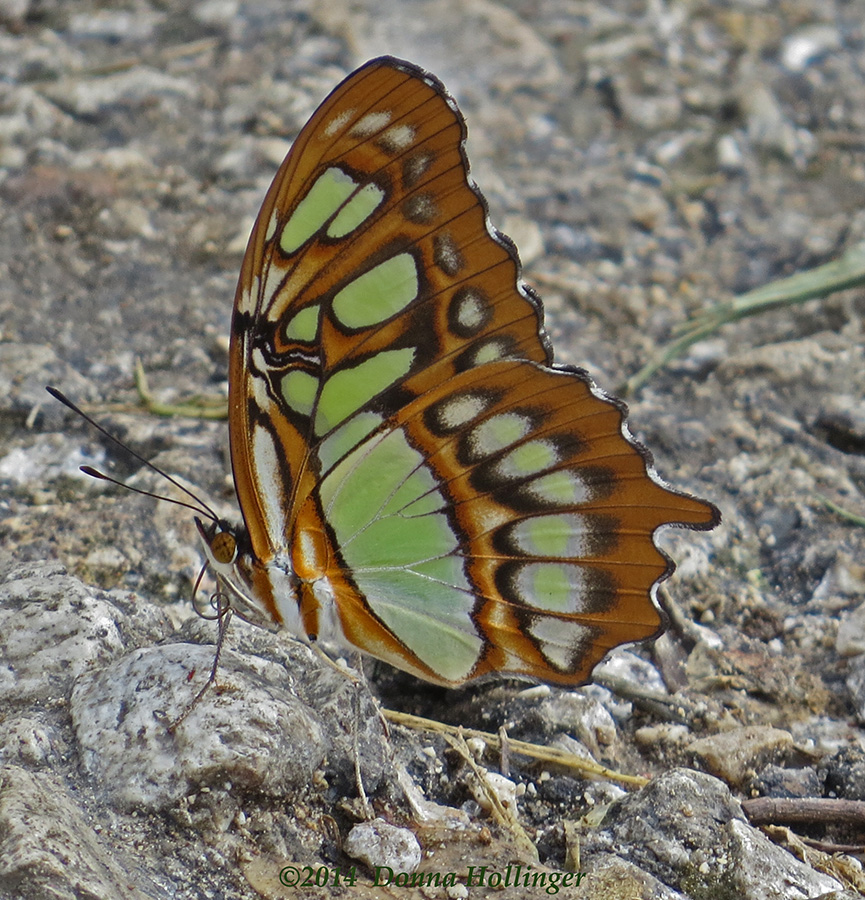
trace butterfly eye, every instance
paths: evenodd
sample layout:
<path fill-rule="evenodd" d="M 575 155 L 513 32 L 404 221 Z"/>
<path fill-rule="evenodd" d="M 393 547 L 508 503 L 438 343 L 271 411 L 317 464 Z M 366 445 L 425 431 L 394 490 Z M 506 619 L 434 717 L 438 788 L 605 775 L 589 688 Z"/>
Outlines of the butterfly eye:
<path fill-rule="evenodd" d="M 221 530 L 216 532 L 209 543 L 210 551 L 215 562 L 220 564 L 229 565 L 235 561 L 237 554 L 237 542 L 233 534 L 228 531 Z"/>
<path fill-rule="evenodd" d="M 236 561 L 238 554 L 238 543 L 234 532 L 223 522 L 215 520 L 206 524 L 197 516 L 194 521 L 212 563 L 219 565 L 231 565 Z"/>

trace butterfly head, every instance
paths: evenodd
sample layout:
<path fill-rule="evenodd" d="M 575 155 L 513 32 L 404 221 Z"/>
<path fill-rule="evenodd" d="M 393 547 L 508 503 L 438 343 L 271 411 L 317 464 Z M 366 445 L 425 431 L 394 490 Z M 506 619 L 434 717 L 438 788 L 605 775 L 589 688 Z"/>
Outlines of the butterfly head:
<path fill-rule="evenodd" d="M 214 519 L 206 523 L 199 517 L 194 518 L 199 532 L 207 561 L 217 580 L 220 599 L 228 605 L 234 613 L 255 625 L 274 630 L 280 625 L 271 612 L 254 599 L 256 595 L 254 590 L 256 566 L 247 531 L 244 526 L 237 526 L 223 519 Z"/>

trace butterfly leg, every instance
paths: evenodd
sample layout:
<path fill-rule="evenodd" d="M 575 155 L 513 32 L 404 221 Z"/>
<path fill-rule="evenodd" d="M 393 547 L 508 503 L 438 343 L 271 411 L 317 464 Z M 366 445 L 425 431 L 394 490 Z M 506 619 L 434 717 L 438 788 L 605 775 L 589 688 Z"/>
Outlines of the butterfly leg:
<path fill-rule="evenodd" d="M 216 684 L 218 670 L 227 630 L 232 614 L 229 604 L 218 601 L 218 632 L 213 664 L 209 675 L 205 683 L 182 713 L 172 721 L 167 724 L 167 730 L 173 734 L 177 728 L 185 720 L 211 687 Z"/>
<path fill-rule="evenodd" d="M 355 777 L 359 796 L 364 813 L 371 820 L 374 814 L 363 784 L 359 742 L 361 719 L 361 692 L 366 691 L 374 707 L 382 728 L 386 745 L 391 753 L 389 724 L 380 704 L 371 690 L 363 672 L 362 657 L 359 652 L 351 652 L 350 663 L 341 664 L 330 657 L 318 643 L 312 643 L 311 646 L 321 659 L 349 680 L 354 687 L 353 702 L 354 721 L 353 734 L 353 750 Z"/>
<path fill-rule="evenodd" d="M 361 766 L 359 738 L 361 723 L 361 710 L 360 693 L 361 689 L 368 686 L 365 679 L 354 681 L 353 704 L 354 719 L 353 738 L 353 759 L 356 784 L 364 815 L 367 820 L 371 820 L 375 815 L 365 790 Z M 371 698 L 381 721 L 384 721 L 377 700 L 371 694 Z M 358 665 L 361 661 L 360 655 L 356 653 Z M 362 667 L 357 669 L 362 673 Z"/>

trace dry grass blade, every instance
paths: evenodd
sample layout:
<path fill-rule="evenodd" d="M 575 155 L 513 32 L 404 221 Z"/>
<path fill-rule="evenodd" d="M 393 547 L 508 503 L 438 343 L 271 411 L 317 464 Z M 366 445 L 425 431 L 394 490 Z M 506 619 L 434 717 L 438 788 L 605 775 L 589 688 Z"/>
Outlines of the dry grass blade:
<path fill-rule="evenodd" d="M 678 329 L 679 335 L 616 391 L 623 396 L 635 393 L 660 369 L 685 352 L 693 344 L 710 336 L 724 325 L 771 310 L 799 304 L 811 299 L 825 297 L 833 293 L 862 285 L 865 281 L 865 242 L 851 248 L 837 260 L 774 282 L 698 313 Z"/>
<path fill-rule="evenodd" d="M 635 787 L 641 787 L 649 783 L 647 778 L 614 771 L 597 763 L 556 748 L 543 746 L 508 738 L 507 743 L 509 751 L 553 765 L 579 772 L 585 776 L 609 780 Z M 453 736 L 475 737 L 479 738 L 495 749 L 501 749 L 502 741 L 498 735 L 488 732 L 449 725 L 422 717 L 387 709 L 383 709 L 383 714 L 389 721 L 412 729 Z"/>

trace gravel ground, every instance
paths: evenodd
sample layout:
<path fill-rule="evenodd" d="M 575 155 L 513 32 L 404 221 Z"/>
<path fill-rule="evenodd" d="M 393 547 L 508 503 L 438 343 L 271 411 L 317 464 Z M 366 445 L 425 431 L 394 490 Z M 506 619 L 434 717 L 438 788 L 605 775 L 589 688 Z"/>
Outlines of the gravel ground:
<path fill-rule="evenodd" d="M 333 885 L 333 871 L 367 859 L 410 868 L 418 839 L 427 871 L 585 871 L 561 896 L 683 898 L 856 896 L 865 884 L 855 849 L 863 847 L 865 679 L 865 532 L 821 500 L 865 514 L 865 301 L 855 290 L 725 327 L 660 373 L 632 399 L 630 423 L 668 480 L 718 504 L 724 523 L 710 534 L 668 533 L 662 541 L 681 566 L 668 585 L 672 629 L 654 645 L 616 654 L 592 686 L 570 692 L 503 682 L 447 692 L 380 668 L 370 668 L 371 689 L 386 707 L 593 757 L 611 768 L 652 779 L 646 788 L 497 750 L 481 738 L 460 749 L 440 736 L 392 725 L 389 740 L 368 694 L 281 637 L 233 622 L 216 692 L 170 731 L 211 662 L 215 625 L 192 616 L 188 597 L 201 561 L 188 511 L 79 477 L 78 464 L 94 464 L 142 489 L 167 490 L 132 457 L 106 444 L 44 393 L 46 383 L 63 388 L 136 450 L 232 512 L 225 423 L 148 415 L 137 406 L 132 371 L 140 358 L 158 400 L 224 395 L 231 297 L 252 218 L 291 140 L 327 92 L 358 63 L 385 52 L 427 66 L 449 86 L 468 120 L 473 173 L 490 202 L 492 220 L 520 246 L 527 280 L 541 292 L 558 361 L 583 365 L 610 391 L 639 369 L 690 313 L 830 259 L 865 240 L 865 1 L 812 0 L 679 3 L 453 0 L 294 2 L 103 3 L 0 0 L 0 573 L 0 753 L 0 891 L 4 897 L 220 897 L 415 896 L 407 886 Z M 277 872 L 289 863 L 328 867 L 329 886 L 281 887 Z M 363 827 L 355 767 L 378 815 L 400 831 Z M 807 814 L 795 824 L 777 803 L 758 830 L 757 799 L 785 800 Z M 476 879 L 468 896 L 526 896 Z M 801 806 L 804 799 L 845 801 L 847 806 Z M 432 887 L 424 896 L 466 896 Z M 489 812 L 491 791 L 506 802 Z"/>

